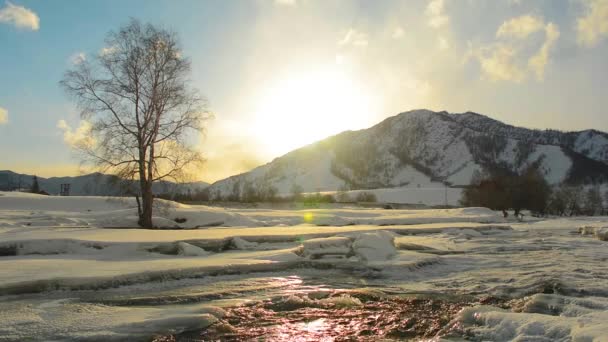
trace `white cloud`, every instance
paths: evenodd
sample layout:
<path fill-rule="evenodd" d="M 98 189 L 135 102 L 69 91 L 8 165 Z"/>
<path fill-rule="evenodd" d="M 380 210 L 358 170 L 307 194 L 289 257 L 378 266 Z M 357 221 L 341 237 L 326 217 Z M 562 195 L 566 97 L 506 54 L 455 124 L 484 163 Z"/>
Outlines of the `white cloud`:
<path fill-rule="evenodd" d="M 544 80 L 545 69 L 550 59 L 550 52 L 560 35 L 558 27 L 553 22 L 545 23 L 543 19 L 529 15 L 524 15 L 504 22 L 498 29 L 496 33 L 497 41 L 477 49 L 471 49 L 469 54 L 479 61 L 481 70 L 484 77 L 492 81 L 507 81 L 520 82 L 525 81 L 529 72 L 534 73 L 538 81 Z M 544 32 L 545 38 L 541 46 L 532 55 L 526 48 L 532 40 L 530 36 L 537 32 Z"/>
<path fill-rule="evenodd" d="M 16 27 L 21 29 L 38 30 L 40 20 L 37 14 L 31 10 L 24 7 L 15 5 L 7 1 L 4 7 L 0 9 L 0 23 L 12 24 Z"/>
<path fill-rule="evenodd" d="M 513 38 L 522 39 L 527 38 L 531 34 L 542 30 L 544 25 L 543 20 L 537 17 L 529 15 L 522 15 L 524 16 L 517 17 L 504 22 L 499 28 L 496 34 L 497 37 Z"/>
<path fill-rule="evenodd" d="M 349 46 L 349 45 L 357 47 L 366 47 L 368 44 L 368 37 L 366 33 L 360 32 L 352 28 L 347 31 L 347 32 L 342 40 L 337 43 L 341 46 Z"/>
<path fill-rule="evenodd" d="M 608 0 L 588 0 L 583 2 L 585 9 L 585 15 L 577 19 L 577 31 L 579 44 L 584 46 L 591 47 L 596 45 L 601 38 L 608 36 Z"/>
<path fill-rule="evenodd" d="M 79 125 L 75 130 L 63 119 L 58 121 L 57 126 L 59 129 L 63 131 L 63 136 L 64 142 L 68 145 L 73 148 L 82 148 L 89 147 L 93 146 L 95 141 L 91 135 L 91 131 L 92 125 L 87 121 L 81 121 Z"/>
<path fill-rule="evenodd" d="M 86 61 L 86 54 L 82 52 L 77 52 L 79 53 L 74 53 L 74 54 L 70 56 L 69 61 L 72 65 L 77 65 L 82 63 Z"/>
<path fill-rule="evenodd" d="M 447 25 L 449 21 L 449 17 L 445 13 L 445 4 L 444 0 L 433 0 L 429 2 L 426 8 L 426 14 L 428 17 L 428 24 L 432 27 L 437 29 L 443 27 Z"/>
<path fill-rule="evenodd" d="M 403 37 L 405 33 L 404 29 L 402 27 L 398 26 L 393 31 L 391 37 L 394 39 L 399 39 Z"/>
<path fill-rule="evenodd" d="M 3 125 L 8 123 L 8 111 L 5 109 L 1 107 L 0 108 L 0 125 Z"/>
<path fill-rule="evenodd" d="M 507 81 L 520 82 L 525 79 L 525 73 L 515 61 L 518 52 L 512 47 L 505 45 L 496 45 L 498 46 L 486 47 L 479 50 L 473 53 L 478 59 L 484 76 L 491 81 Z"/>
<path fill-rule="evenodd" d="M 544 42 L 539 51 L 535 55 L 530 58 L 528 62 L 529 68 L 535 72 L 537 80 L 541 81 L 544 77 L 544 72 L 545 68 L 548 63 L 549 59 L 549 52 L 556 42 L 560 35 L 559 30 L 556 25 L 552 23 L 548 23 L 545 28 L 546 38 Z"/>
<path fill-rule="evenodd" d="M 448 26 L 450 18 L 445 12 L 445 0 L 431 0 L 427 5 L 425 13 L 428 21 L 428 25 L 436 31 L 438 35 L 437 38 L 438 46 L 439 50 L 443 51 L 448 49 L 450 45 L 447 37 L 450 35 L 449 28 Z"/>

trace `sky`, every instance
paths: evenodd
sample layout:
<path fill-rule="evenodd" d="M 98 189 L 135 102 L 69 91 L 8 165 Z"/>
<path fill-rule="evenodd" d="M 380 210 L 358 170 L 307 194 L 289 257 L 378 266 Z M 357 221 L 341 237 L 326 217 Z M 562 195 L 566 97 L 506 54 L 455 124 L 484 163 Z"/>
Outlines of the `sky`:
<path fill-rule="evenodd" d="M 174 30 L 179 35 L 184 55 L 192 61 L 191 83 L 207 98 L 214 117 L 196 143 L 208 161 L 195 175 L 198 180 L 213 181 L 251 169 L 289 151 L 343 131 L 367 128 L 397 113 L 420 108 L 458 112 L 474 111 L 517 126 L 566 130 L 598 129 L 608 132 L 608 0 L 375 0 L 234 0 L 226 1 L 94 0 L 88 1 L 0 0 L 0 168 L 42 176 L 75 175 L 84 171 L 70 145 L 87 134 L 76 107 L 58 85 L 65 71 L 83 59 L 92 60 L 104 47 L 104 37 L 133 18 Z"/>

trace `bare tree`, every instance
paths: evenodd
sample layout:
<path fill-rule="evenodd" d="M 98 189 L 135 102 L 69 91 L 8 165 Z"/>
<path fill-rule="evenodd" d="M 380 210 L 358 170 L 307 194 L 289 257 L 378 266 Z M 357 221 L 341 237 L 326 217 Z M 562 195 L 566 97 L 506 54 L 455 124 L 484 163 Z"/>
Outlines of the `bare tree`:
<path fill-rule="evenodd" d="M 183 178 L 185 170 L 193 163 L 202 162 L 202 158 L 190 142 L 195 139 L 195 132 L 202 132 L 204 122 L 210 116 L 206 102 L 190 84 L 188 77 L 191 69 L 189 60 L 182 56 L 176 34 L 164 29 L 132 19 L 128 24 L 117 31 L 108 33 L 105 43 L 105 48 L 91 60 L 83 60 L 65 73 L 61 84 L 65 91 L 75 99 L 81 111 L 82 118 L 91 124 L 90 137 L 76 145 L 86 162 L 90 162 L 104 171 L 115 174 L 125 179 L 133 179 L 139 182 L 139 194 L 135 194 L 138 201 L 140 217 L 139 225 L 152 228 L 153 182 L 168 178 L 177 179 Z"/>
<path fill-rule="evenodd" d="M 599 213 L 601 214 L 603 201 L 601 195 L 599 188 L 593 186 L 588 189 L 586 193 L 585 192 L 584 205 L 585 213 L 591 216 L 595 215 Z"/>

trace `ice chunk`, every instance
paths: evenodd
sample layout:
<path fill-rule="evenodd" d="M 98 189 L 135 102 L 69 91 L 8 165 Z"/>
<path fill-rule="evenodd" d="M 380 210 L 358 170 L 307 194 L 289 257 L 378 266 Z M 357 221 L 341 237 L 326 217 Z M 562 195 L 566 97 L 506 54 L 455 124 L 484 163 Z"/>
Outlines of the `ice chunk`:
<path fill-rule="evenodd" d="M 582 235 L 594 235 L 595 233 L 596 227 L 592 226 L 582 226 L 578 228 L 578 232 Z"/>
<path fill-rule="evenodd" d="M 352 241 L 347 237 L 336 237 L 320 238 L 307 240 L 303 242 L 303 255 L 310 258 L 319 258 L 325 255 L 346 255 L 350 253 Z"/>
<path fill-rule="evenodd" d="M 595 237 L 602 241 L 608 241 L 608 227 L 602 227 L 600 228 L 596 228 L 595 231 Z"/>
<path fill-rule="evenodd" d="M 177 245 L 178 254 L 180 255 L 187 256 L 206 256 L 212 253 L 208 252 L 201 248 L 190 244 L 185 242 L 178 242 Z"/>
<path fill-rule="evenodd" d="M 248 241 L 239 237 L 234 237 L 233 236 L 232 241 L 233 246 L 237 249 L 242 250 L 252 249 L 258 246 L 258 243 Z"/>
<path fill-rule="evenodd" d="M 317 301 L 321 306 L 326 306 L 340 308 L 346 308 L 353 307 L 362 306 L 363 304 L 359 299 L 346 294 L 343 295 L 321 299 Z"/>
<path fill-rule="evenodd" d="M 382 261 L 387 260 L 397 254 L 394 242 L 394 234 L 384 231 L 374 231 L 376 232 L 362 233 L 357 235 L 356 239 L 352 246 L 355 254 L 363 261 Z"/>

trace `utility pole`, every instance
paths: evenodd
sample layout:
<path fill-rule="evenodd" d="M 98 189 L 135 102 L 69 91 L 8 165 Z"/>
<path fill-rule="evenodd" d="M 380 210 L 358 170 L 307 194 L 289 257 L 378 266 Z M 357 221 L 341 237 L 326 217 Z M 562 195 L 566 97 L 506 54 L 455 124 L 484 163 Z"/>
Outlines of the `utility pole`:
<path fill-rule="evenodd" d="M 444 195 L 445 201 L 445 205 L 447 208 L 448 204 L 448 200 L 447 198 L 448 188 L 447 183 L 444 183 L 445 187 L 445 191 Z"/>

